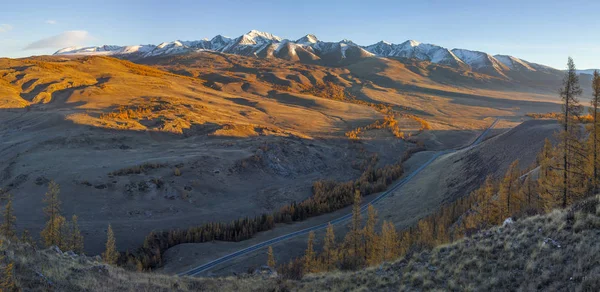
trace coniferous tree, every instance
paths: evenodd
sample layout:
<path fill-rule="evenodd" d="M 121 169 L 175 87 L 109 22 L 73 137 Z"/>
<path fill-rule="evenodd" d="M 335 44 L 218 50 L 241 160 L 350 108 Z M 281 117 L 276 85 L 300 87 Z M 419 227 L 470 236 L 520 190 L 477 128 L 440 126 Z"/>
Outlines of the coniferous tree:
<path fill-rule="evenodd" d="M 549 139 L 545 139 L 545 142 L 541 152 L 538 154 L 537 161 L 539 168 L 539 173 L 537 182 L 538 188 L 538 195 L 541 199 L 541 203 L 538 207 L 546 211 L 548 211 L 556 205 L 556 195 L 560 190 L 559 186 L 560 176 L 559 170 L 560 168 L 556 155 L 555 150 Z"/>
<path fill-rule="evenodd" d="M 308 237 L 307 248 L 305 252 L 304 261 L 304 272 L 307 273 L 316 272 L 316 255 L 314 249 L 314 240 L 315 236 L 314 232 L 311 231 Z"/>
<path fill-rule="evenodd" d="M 349 242 L 350 248 L 352 252 L 352 260 L 354 265 L 357 266 L 359 260 L 361 249 L 360 251 L 361 241 L 361 195 L 359 190 L 355 191 L 353 210 L 352 213 L 352 223 L 350 232 L 346 236 Z"/>
<path fill-rule="evenodd" d="M 536 182 L 532 177 L 532 175 L 528 174 L 525 179 L 522 186 L 521 191 L 521 196 L 524 200 L 523 204 L 526 208 L 538 210 L 541 206 L 538 206 L 538 200 L 537 196 L 538 190 Z"/>
<path fill-rule="evenodd" d="M 323 251 L 323 265 L 326 271 L 329 271 L 333 269 L 337 260 L 337 256 L 335 238 L 333 226 L 331 223 L 329 223 L 326 232 L 324 240 Z"/>
<path fill-rule="evenodd" d="M 3 221 L 0 227 L 0 233 L 7 238 L 12 239 L 16 238 L 16 230 L 15 232 L 16 219 L 12 205 L 12 197 L 9 193 L 3 215 Z"/>
<path fill-rule="evenodd" d="M 78 218 L 75 214 L 74 216 L 73 214 L 71 222 L 69 222 L 68 226 L 69 226 L 67 234 L 68 236 L 68 244 L 67 249 L 69 249 L 77 253 L 79 253 L 83 252 L 84 242 L 84 240 L 78 225 Z"/>
<path fill-rule="evenodd" d="M 65 219 L 61 214 L 60 203 L 58 196 L 60 192 L 59 185 L 52 181 L 48 185 L 48 190 L 45 195 L 44 201 L 47 205 L 44 209 L 47 219 L 46 227 L 41 231 L 41 236 L 46 246 L 47 247 L 55 245 L 60 247 L 63 241 L 61 231 L 64 229 Z"/>
<path fill-rule="evenodd" d="M 496 204 L 493 202 L 493 198 L 496 194 L 497 190 L 492 176 L 488 176 L 485 181 L 482 192 L 482 208 L 481 212 L 485 218 L 479 228 L 483 228 L 491 224 L 497 224 L 501 220 L 500 215 L 497 208 L 495 208 Z"/>
<path fill-rule="evenodd" d="M 394 259 L 398 256 L 398 252 L 397 248 L 398 244 L 398 236 L 395 229 L 394 225 L 390 222 L 384 221 L 382 225 L 381 238 L 380 242 L 381 260 L 384 261 L 390 261 Z"/>
<path fill-rule="evenodd" d="M 515 202 L 516 198 L 517 191 L 519 188 L 519 161 L 515 160 L 509 167 L 502 180 L 500 185 L 499 192 L 501 200 L 500 204 L 502 217 L 501 220 L 509 217 L 515 212 L 515 208 L 518 204 L 518 202 Z"/>
<path fill-rule="evenodd" d="M 2 280 L 0 284 L 0 291 L 5 291 L 9 292 L 16 291 L 20 291 L 15 281 L 14 272 L 14 263 L 10 262 L 3 269 L 3 273 Z"/>
<path fill-rule="evenodd" d="M 378 251 L 377 236 L 375 231 L 375 227 L 377 222 L 377 212 L 373 206 L 370 203 L 367 210 L 367 221 L 364 227 L 363 233 L 364 241 L 364 256 L 365 262 L 369 265 L 375 264 L 379 260 Z"/>
<path fill-rule="evenodd" d="M 268 259 L 267 260 L 267 265 L 272 268 L 275 268 L 276 264 L 274 255 L 273 250 L 271 246 L 268 247 L 267 255 Z"/>
<path fill-rule="evenodd" d="M 577 133 L 579 130 L 577 122 L 581 112 L 581 108 L 578 98 L 582 93 L 579 83 L 579 80 L 573 60 L 569 56 L 568 61 L 568 70 L 563 81 L 563 87 L 560 92 L 561 99 L 563 102 L 563 115 L 561 119 L 562 127 L 562 131 L 559 136 L 561 143 L 562 169 L 561 202 L 562 208 L 566 207 L 570 198 L 576 190 L 577 184 L 576 180 L 581 174 L 580 167 L 584 164 L 580 164 L 579 158 L 582 154 L 579 146 Z"/>
<path fill-rule="evenodd" d="M 119 256 L 119 254 L 116 247 L 116 241 L 111 225 L 109 224 L 108 226 L 106 247 L 105 251 L 102 256 L 105 262 L 112 265 L 116 264 Z"/>

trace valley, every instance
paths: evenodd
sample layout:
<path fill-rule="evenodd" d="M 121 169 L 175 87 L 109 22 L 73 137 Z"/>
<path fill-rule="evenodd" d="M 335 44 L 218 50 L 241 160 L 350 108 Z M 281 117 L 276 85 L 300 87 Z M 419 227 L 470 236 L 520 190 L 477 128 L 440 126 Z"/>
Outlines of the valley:
<path fill-rule="evenodd" d="M 136 251 L 150 232 L 178 230 L 215 222 L 226 222 L 273 212 L 296 202 L 306 201 L 313 193 L 313 183 L 324 180 L 343 182 L 356 179 L 368 168 L 379 168 L 402 161 L 403 177 L 415 177 L 391 193 L 388 201 L 375 204 L 381 216 L 401 229 L 410 227 L 437 208 L 465 196 L 481 184 L 487 175 L 500 176 L 514 159 L 523 160 L 522 168 L 531 165 L 545 138 L 551 138 L 556 129 L 553 122 L 527 121 L 526 114 L 556 112 L 561 108 L 552 95 L 561 73 L 511 57 L 497 56 L 490 65 L 502 71 L 490 71 L 470 62 L 482 56 L 464 51 L 449 50 L 413 42 L 402 45 L 379 44 L 364 49 L 383 57 L 367 54 L 353 60 L 349 54 L 333 63 L 320 57 L 308 60 L 284 58 L 275 54 L 249 56 L 243 51 L 265 45 L 266 34 L 249 33 L 256 43 L 239 43 L 245 49 L 201 50 L 156 50 L 107 47 L 72 51 L 62 50 L 53 56 L 1 60 L 0 74 L 5 85 L 1 116 L 2 192 L 14 196 L 16 216 L 28 218 L 20 222 L 19 229 L 37 230 L 44 224 L 42 197 L 50 180 L 60 184 L 63 213 L 78 215 L 87 254 L 101 253 L 108 223 L 112 224 L 120 250 Z M 294 223 L 277 223 L 274 229 L 257 233 L 251 239 L 233 242 L 182 243 L 160 253 L 159 273 L 179 273 L 240 249 L 285 234 L 324 223 L 350 212 L 347 207 Z M 264 260 L 264 248 L 207 272 L 209 276 L 239 273 L 260 265 Z M 302 254 L 306 238 L 300 236 L 273 246 L 280 261 L 287 261 Z M 495 119 L 500 119 L 482 145 L 437 157 L 437 153 L 470 145 Z M 316 48 L 336 47 L 308 36 L 306 41 Z M 335 226 L 338 234 L 347 233 L 347 225 Z M 419 174 L 410 174 L 428 161 L 432 161 Z M 272 38 L 270 45 L 280 46 L 286 42 Z M 439 50 L 454 61 L 441 60 Z M 366 201 L 376 198 L 377 194 L 365 196 Z M 424 51 L 439 57 L 430 58 Z"/>
<path fill-rule="evenodd" d="M 141 65 L 103 56 L 59 56 L 3 61 L 2 79 L 10 93 L 2 111 L 2 191 L 13 194 L 18 217 L 27 217 L 20 225 L 21 229 L 37 230 L 44 223 L 42 196 L 50 179 L 60 184 L 63 212 L 79 216 L 87 253 L 95 254 L 102 251 L 105 226 L 112 223 L 120 250 L 135 250 L 151 231 L 180 229 L 212 222 L 223 222 L 273 211 L 309 197 L 313 183 L 323 179 L 344 181 L 358 178 L 366 165 L 380 167 L 397 161 L 411 148 L 424 147 L 425 152 L 418 153 L 404 163 L 405 173 L 417 167 L 436 151 L 457 148 L 469 143 L 496 118 L 502 119 L 494 131 L 501 132 L 521 122 L 525 113 L 557 111 L 558 106 L 544 90 L 536 93 L 498 91 L 475 78 L 465 78 L 472 85 L 450 86 L 440 81 L 443 75 L 414 74 L 415 67 L 432 65 L 388 59 L 367 58 L 346 66 L 326 66 L 210 52 L 197 52 L 189 54 L 146 58 L 138 61 Z M 481 182 L 479 177 L 450 192 L 446 187 L 428 191 L 437 197 L 419 203 L 427 208 L 422 211 L 411 207 L 411 218 L 417 219 L 442 202 L 462 196 Z M 346 212 L 348 208 L 287 226 L 281 226 L 242 243 L 217 243 L 224 252 L 267 238 L 332 218 Z M 383 119 L 391 116 L 404 137 L 400 139 L 386 128 L 361 130 L 354 140 L 348 138 L 348 133 Z M 181 272 L 186 265 L 173 260 L 188 243 L 166 253 L 165 272 Z M 404 222 L 403 216 L 393 221 L 398 226 L 408 226 L 415 221 Z M 511 161 L 502 157 L 493 167 L 505 166 Z M 198 264 L 202 256 L 187 259 Z M 399 192 L 415 192 L 408 186 Z M 302 246 L 303 238 L 298 238 L 296 246 Z M 293 251 L 281 259 L 298 254 Z M 394 218 L 393 211 L 387 217 Z"/>
<path fill-rule="evenodd" d="M 600 286 L 600 117 L 600 42 L 593 32 L 600 31 L 597 19 L 599 1 L 468 1 L 382 1 L 375 3 L 356 1 L 33 1 L 25 3 L 11 1 L 0 6 L 0 292 L 94 291 L 225 291 L 597 291 Z"/>

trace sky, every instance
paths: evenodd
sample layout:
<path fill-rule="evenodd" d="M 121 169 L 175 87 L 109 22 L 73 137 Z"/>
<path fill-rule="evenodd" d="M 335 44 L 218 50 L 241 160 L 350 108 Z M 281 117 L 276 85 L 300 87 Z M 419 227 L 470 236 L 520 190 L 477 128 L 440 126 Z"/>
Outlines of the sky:
<path fill-rule="evenodd" d="M 505 54 L 561 69 L 565 68 L 568 55 L 573 57 L 579 69 L 600 68 L 600 23 L 598 16 L 600 0 L 543 0 L 505 0 L 499 1 L 477 0 L 434 1 L 420 0 L 369 1 L 307 0 L 298 1 L 286 0 L 227 0 L 211 1 L 145 0 L 61 1 L 23 0 L 19 1 L 4 1 L 0 5 L 0 57 L 21 57 L 54 53 L 58 49 L 73 46 L 158 44 L 162 42 L 176 40 L 197 40 L 221 34 L 226 36 L 237 37 L 253 29 L 272 33 L 283 38 L 297 39 L 309 33 L 314 34 L 322 41 L 338 41 L 346 38 L 362 45 L 369 45 L 382 40 L 399 44 L 409 39 L 450 48 L 459 48 L 482 51 L 492 54 Z"/>

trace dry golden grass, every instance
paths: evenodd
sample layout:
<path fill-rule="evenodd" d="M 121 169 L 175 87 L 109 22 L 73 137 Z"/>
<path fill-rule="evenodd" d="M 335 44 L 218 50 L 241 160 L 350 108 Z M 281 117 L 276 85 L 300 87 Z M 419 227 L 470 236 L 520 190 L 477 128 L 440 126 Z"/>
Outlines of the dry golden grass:
<path fill-rule="evenodd" d="M 268 89 L 260 85 L 266 82 L 278 82 L 286 77 L 279 73 L 256 75 L 224 71 L 212 73 L 210 68 L 202 68 L 202 74 L 216 74 L 229 78 L 222 92 L 208 88 L 204 79 L 175 74 L 152 67 L 108 57 L 44 57 L 14 60 L 10 59 L 0 59 L 0 108 L 21 108 L 31 105 L 31 111 L 51 111 L 57 108 L 70 110 L 60 112 L 72 123 L 111 129 L 143 131 L 156 131 L 187 135 L 209 135 L 242 137 L 279 134 L 307 137 L 318 135 L 332 135 L 341 136 L 359 120 L 375 120 L 381 116 L 376 110 L 363 105 L 337 101 L 332 98 L 319 98 L 300 93 L 304 87 L 299 85 L 289 89 L 283 84 Z M 235 80 L 241 80 L 236 86 L 247 84 L 250 89 L 239 90 L 232 87 Z M 327 75 L 306 71 L 320 78 Z M 290 91 L 284 95 L 275 95 Z M 305 76 L 304 81 L 310 83 Z M 345 124 L 339 123 L 341 118 Z"/>
<path fill-rule="evenodd" d="M 356 272 L 338 272 L 308 275 L 301 280 L 287 280 L 262 274 L 248 274 L 235 277 L 215 278 L 183 278 L 153 273 L 130 272 L 103 264 L 96 259 L 83 256 L 70 256 L 51 249 L 39 250 L 27 244 L 6 241 L 2 247 L 6 256 L 2 264 L 15 263 L 16 281 L 19 287 L 28 291 L 257 291 L 438 291 L 593 291 L 600 286 L 600 247 L 598 243 L 600 231 L 600 196 L 574 205 L 566 210 L 558 210 L 546 215 L 531 217 L 503 227 L 496 227 L 476 234 L 469 238 L 431 250 L 416 251 L 399 261 Z"/>
<path fill-rule="evenodd" d="M 16 283 L 19 288 L 25 291 L 252 291 L 277 290 L 278 286 L 276 279 L 259 276 L 247 276 L 223 278 L 183 278 L 153 273 L 143 273 L 131 272 L 104 264 L 99 258 L 92 258 L 84 256 L 74 256 L 51 249 L 39 250 L 28 244 L 4 240 L 3 250 L 7 255 L 2 264 L 14 263 Z"/>
<path fill-rule="evenodd" d="M 355 291 L 395 290 L 408 291 L 442 291 L 446 290 L 459 291 L 595 291 L 600 285 L 600 247 L 598 243 L 600 231 L 600 211 L 599 196 L 564 210 L 557 210 L 547 215 L 531 217 L 503 227 L 496 227 L 479 233 L 452 244 L 438 247 L 430 251 L 415 251 L 404 259 L 397 262 L 353 273 L 322 274 L 309 276 L 304 279 L 302 285 L 312 290 Z"/>

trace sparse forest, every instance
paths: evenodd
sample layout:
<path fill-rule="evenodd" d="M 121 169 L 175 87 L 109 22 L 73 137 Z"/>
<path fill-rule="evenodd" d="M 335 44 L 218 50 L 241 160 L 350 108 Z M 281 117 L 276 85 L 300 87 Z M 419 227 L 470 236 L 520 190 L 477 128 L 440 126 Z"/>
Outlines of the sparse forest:
<path fill-rule="evenodd" d="M 598 103 L 600 99 L 600 75 L 596 71 L 593 81 L 594 96 L 590 106 L 591 123 L 584 128 L 580 125 L 582 108 L 577 97 L 582 94 L 573 60 L 569 57 L 568 68 L 560 95 L 563 102 L 563 112 L 554 116 L 562 124 L 562 131 L 556 133 L 559 143 L 553 146 L 547 138 L 544 145 L 538 156 L 536 165 L 521 171 L 517 160 L 511 164 L 503 177 L 499 178 L 487 177 L 482 186 L 468 195 L 443 206 L 434 213 L 419 220 L 416 225 L 397 234 L 393 224 L 384 221 L 378 234 L 373 228 L 377 224 L 376 210 L 369 205 L 366 223 L 362 226 L 360 210 L 360 196 L 354 196 L 353 218 L 348 233 L 342 242 L 335 242 L 332 228 L 328 230 L 321 252 L 316 256 L 311 253 L 279 266 L 279 271 L 288 278 L 299 279 L 306 273 L 329 271 L 334 269 L 347 270 L 355 270 L 405 256 L 412 251 L 428 249 L 441 244 L 449 243 L 502 223 L 508 218 L 520 218 L 548 212 L 555 208 L 563 208 L 575 202 L 591 196 L 597 193 L 599 180 L 598 175 L 599 160 L 598 131 L 600 127 L 598 116 Z M 309 270 L 302 270 L 302 263 L 308 261 L 314 262 Z M 309 238 L 310 251 L 314 250 L 313 239 Z"/>
<path fill-rule="evenodd" d="M 247 217 L 235 220 L 229 223 L 209 223 L 199 226 L 186 229 L 153 232 L 147 236 L 142 247 L 132 252 L 122 253 L 118 263 L 131 269 L 146 270 L 152 270 L 162 265 L 162 254 L 168 249 L 181 243 L 199 243 L 217 240 L 222 241 L 240 241 L 248 239 L 257 233 L 274 228 L 276 223 L 287 223 L 306 220 L 308 218 L 335 211 L 353 204 L 355 193 L 364 196 L 383 191 L 403 174 L 402 162 L 415 152 L 411 151 L 396 163 L 376 169 L 371 163 L 359 178 L 353 181 L 342 182 L 330 181 L 318 181 L 313 184 L 313 195 L 301 202 L 288 205 L 270 214 L 264 214 L 251 218 Z"/>

